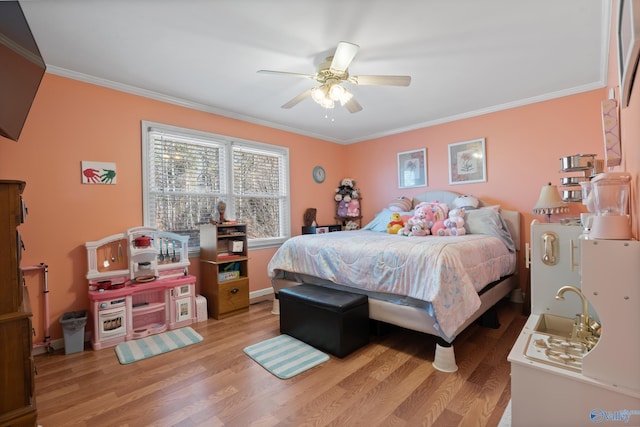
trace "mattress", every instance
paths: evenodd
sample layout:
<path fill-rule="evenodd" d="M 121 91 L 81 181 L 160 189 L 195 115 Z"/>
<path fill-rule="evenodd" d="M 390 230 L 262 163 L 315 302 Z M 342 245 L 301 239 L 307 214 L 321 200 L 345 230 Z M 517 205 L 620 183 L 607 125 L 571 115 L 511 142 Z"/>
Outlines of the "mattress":
<path fill-rule="evenodd" d="M 444 336 L 451 336 L 480 306 L 479 292 L 487 285 L 513 273 L 516 268 L 516 257 L 498 237 L 486 235 L 439 236 L 408 237 L 366 230 L 297 236 L 284 243 L 274 255 L 268 266 L 269 277 L 275 278 L 282 272 L 298 273 L 329 281 L 336 284 L 369 292 L 385 294 L 428 303 L 425 308 L 430 310 Z"/>

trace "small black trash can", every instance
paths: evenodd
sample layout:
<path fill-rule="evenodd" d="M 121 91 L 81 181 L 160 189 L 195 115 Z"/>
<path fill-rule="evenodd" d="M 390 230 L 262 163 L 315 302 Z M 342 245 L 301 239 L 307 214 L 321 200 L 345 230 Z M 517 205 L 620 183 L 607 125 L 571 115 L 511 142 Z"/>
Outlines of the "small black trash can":
<path fill-rule="evenodd" d="M 87 310 L 77 311 L 64 313 L 60 319 L 60 323 L 63 329 L 65 348 L 65 354 L 70 354 L 84 351 L 84 331 L 87 319 Z"/>

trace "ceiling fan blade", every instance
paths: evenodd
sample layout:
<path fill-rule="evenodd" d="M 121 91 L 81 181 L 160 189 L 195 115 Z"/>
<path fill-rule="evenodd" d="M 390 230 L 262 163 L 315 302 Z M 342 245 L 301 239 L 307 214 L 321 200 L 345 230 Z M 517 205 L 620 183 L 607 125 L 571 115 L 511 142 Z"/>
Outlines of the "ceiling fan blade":
<path fill-rule="evenodd" d="M 351 113 L 355 113 L 360 111 L 363 109 L 361 105 L 354 99 L 356 98 L 352 96 L 348 101 L 343 104 L 342 105 Z"/>
<path fill-rule="evenodd" d="M 279 75 L 283 76 L 296 77 L 315 79 L 315 75 L 306 74 L 290 72 L 281 71 L 265 70 L 258 70 L 257 73 L 264 74 Z"/>
<path fill-rule="evenodd" d="M 341 41 L 338 45 L 334 54 L 333 59 L 330 66 L 330 71 L 334 73 L 341 74 L 345 72 L 355 56 L 359 49 L 358 45 L 352 43 Z"/>
<path fill-rule="evenodd" d="M 295 97 L 280 107 L 283 108 L 288 109 L 293 107 L 306 98 L 311 96 L 311 89 L 309 89 Z"/>
<path fill-rule="evenodd" d="M 411 81 L 411 76 L 388 76 L 362 75 L 360 76 L 351 76 L 348 80 L 352 83 L 358 85 L 376 85 L 399 86 L 409 86 Z"/>

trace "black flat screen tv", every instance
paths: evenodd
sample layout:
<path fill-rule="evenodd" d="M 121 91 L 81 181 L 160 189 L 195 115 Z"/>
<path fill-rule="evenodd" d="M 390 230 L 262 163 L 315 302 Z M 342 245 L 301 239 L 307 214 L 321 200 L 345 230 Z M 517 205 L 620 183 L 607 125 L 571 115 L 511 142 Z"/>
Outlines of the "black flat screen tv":
<path fill-rule="evenodd" d="M 17 142 L 21 133 L 40 84 L 45 72 L 46 66 L 18 1 L 0 1 L 0 135 Z"/>

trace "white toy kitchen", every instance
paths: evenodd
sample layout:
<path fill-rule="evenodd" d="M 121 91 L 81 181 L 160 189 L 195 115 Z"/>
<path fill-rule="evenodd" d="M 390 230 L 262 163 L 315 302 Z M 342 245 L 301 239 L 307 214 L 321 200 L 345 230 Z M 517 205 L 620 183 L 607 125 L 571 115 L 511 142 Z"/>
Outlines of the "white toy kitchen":
<path fill-rule="evenodd" d="M 123 233 L 108 236 L 97 241 L 85 243 L 88 260 L 88 278 L 92 337 L 91 342 L 94 350 L 114 346 L 121 342 L 183 327 L 195 322 L 195 277 L 188 274 L 189 261 L 188 254 L 188 237 L 147 227 L 134 227 Z"/>
<path fill-rule="evenodd" d="M 512 426 L 527 426 L 640 425 L 640 276 L 640 241 L 585 238 L 583 227 L 534 221 L 531 226 L 531 246 L 529 251 L 531 274 L 531 314 L 508 357 L 511 365 Z"/>

